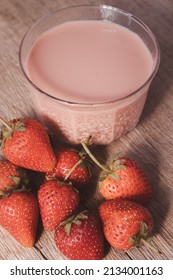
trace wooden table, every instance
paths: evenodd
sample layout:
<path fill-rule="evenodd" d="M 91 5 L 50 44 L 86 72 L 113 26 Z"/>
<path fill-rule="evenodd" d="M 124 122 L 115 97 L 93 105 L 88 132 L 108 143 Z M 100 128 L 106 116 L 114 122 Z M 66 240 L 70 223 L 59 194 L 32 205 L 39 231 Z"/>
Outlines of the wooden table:
<path fill-rule="evenodd" d="M 135 259 L 139 260 L 148 259 L 173 259 L 173 151 L 172 145 L 173 141 L 173 38 L 172 34 L 173 18 L 173 0 L 142 0 L 127 1 L 123 0 L 117 1 L 106 0 L 105 4 L 112 5 L 127 10 L 140 18 L 151 28 L 158 38 L 161 50 L 161 64 L 157 75 L 152 84 L 146 104 L 139 124 L 135 129 L 117 141 L 104 148 L 100 154 L 99 148 L 95 150 L 96 155 L 101 159 L 108 160 L 112 153 L 120 152 L 124 155 L 129 156 L 137 160 L 148 176 L 151 182 L 154 193 L 154 197 L 149 207 L 155 221 L 153 242 L 162 250 L 162 255 L 152 252 L 145 248 L 137 249 L 136 248 L 126 252 L 110 249 L 104 259 Z M 40 0 L 36 1 L 32 0 L 0 0 L 0 114 L 3 118 L 10 119 L 22 116 L 29 116 L 34 117 L 34 112 L 24 77 L 19 66 L 18 51 L 21 40 L 28 27 L 41 16 L 50 11 L 56 8 L 60 8 L 74 4 L 100 4 L 104 1 L 84 1 L 76 0 L 66 1 Z M 53 233 L 42 231 L 39 235 L 38 241 L 32 249 L 26 249 L 21 246 L 0 226 L 0 259 L 65 259 L 55 247 L 53 239 Z M 92 196 L 86 191 L 85 200 L 86 206 L 95 211 L 100 202 L 99 194 L 95 191 Z M 95 189 L 94 181 L 92 186 L 94 191 Z"/>

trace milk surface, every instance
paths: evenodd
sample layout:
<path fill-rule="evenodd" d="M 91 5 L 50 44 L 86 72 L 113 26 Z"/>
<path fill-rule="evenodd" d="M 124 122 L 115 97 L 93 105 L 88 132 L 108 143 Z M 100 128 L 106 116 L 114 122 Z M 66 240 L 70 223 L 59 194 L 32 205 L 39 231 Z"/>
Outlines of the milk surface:
<path fill-rule="evenodd" d="M 68 101 L 83 103 L 97 103 L 110 101 L 119 99 L 128 95 L 143 85 L 150 75 L 153 67 L 153 60 L 147 47 L 138 35 L 126 28 L 116 24 L 106 21 L 89 21 L 73 21 L 64 23 L 49 30 L 37 39 L 32 48 L 28 56 L 27 62 L 27 71 L 30 78 L 35 85 L 45 92 L 57 98 Z"/>

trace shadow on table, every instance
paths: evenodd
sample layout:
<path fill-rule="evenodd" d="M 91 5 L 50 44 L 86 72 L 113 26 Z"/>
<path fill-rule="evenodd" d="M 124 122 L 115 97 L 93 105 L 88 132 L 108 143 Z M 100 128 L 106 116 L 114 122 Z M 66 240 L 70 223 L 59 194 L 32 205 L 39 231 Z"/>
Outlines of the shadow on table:
<path fill-rule="evenodd" d="M 96 165 L 93 161 L 89 159 L 89 164 L 91 172 L 91 177 L 89 181 L 86 185 L 80 187 L 80 191 L 81 195 L 82 203 L 88 205 L 92 208 L 92 210 L 97 212 L 98 207 L 103 200 L 103 199 L 99 193 L 98 190 L 98 179 L 100 174 L 102 170 L 97 166 Z M 101 164 L 106 165 L 106 164 L 108 157 L 107 146 L 105 145 L 92 145 L 94 146 L 90 146 L 89 148 L 93 154 Z"/>
<path fill-rule="evenodd" d="M 161 155 L 152 144 L 148 142 L 148 144 L 142 144 L 138 145 L 138 144 L 135 145 L 135 149 L 129 151 L 126 155 L 134 159 L 139 165 L 145 173 L 150 181 L 153 192 L 153 196 L 148 206 L 147 207 L 150 211 L 153 217 L 154 223 L 154 234 L 160 232 L 170 206 L 169 191 L 169 187 L 162 181 L 161 180 L 160 166 L 161 160 L 162 160 Z"/>

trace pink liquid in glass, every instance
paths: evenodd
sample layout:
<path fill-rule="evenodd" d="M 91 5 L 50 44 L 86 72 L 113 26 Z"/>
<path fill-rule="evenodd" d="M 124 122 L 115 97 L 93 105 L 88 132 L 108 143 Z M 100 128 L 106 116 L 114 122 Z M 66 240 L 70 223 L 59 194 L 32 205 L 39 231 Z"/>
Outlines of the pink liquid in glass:
<path fill-rule="evenodd" d="M 138 35 L 126 28 L 119 25 L 106 21 L 89 21 L 73 21 L 64 23 L 49 30 L 39 37 L 33 45 L 26 62 L 27 68 L 27 73 L 32 82 L 39 88 L 53 97 L 70 102 L 85 103 L 92 104 L 86 108 L 84 105 L 67 105 L 60 102 L 43 94 L 34 94 L 37 113 L 42 120 L 49 125 L 52 123 L 61 131 L 62 135 L 72 142 L 77 143 L 90 134 L 92 134 L 95 143 L 106 144 L 117 138 L 122 134 L 130 130 L 136 126 L 142 111 L 145 101 L 149 85 L 127 99 L 120 99 L 129 95 L 142 86 L 152 73 L 153 67 L 153 59 L 150 52 Z M 108 102 L 117 100 L 117 103 Z M 98 103 L 104 103 L 100 106 L 97 106 Z"/>

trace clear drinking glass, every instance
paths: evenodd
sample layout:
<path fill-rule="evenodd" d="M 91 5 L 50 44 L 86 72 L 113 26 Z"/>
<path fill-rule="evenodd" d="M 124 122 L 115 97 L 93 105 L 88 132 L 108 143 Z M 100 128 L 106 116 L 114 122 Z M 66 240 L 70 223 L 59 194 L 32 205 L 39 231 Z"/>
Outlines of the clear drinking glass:
<path fill-rule="evenodd" d="M 90 135 L 92 135 L 92 142 L 96 144 L 108 144 L 134 128 L 137 124 L 140 118 L 146 99 L 149 87 L 158 69 L 160 60 L 160 54 L 157 40 L 149 28 L 140 20 L 128 12 L 110 6 L 104 5 L 95 6 L 91 5 L 81 5 L 79 6 L 74 6 L 54 11 L 38 20 L 26 33 L 21 43 L 19 55 L 20 64 L 29 86 L 36 114 L 41 122 L 47 127 L 48 131 L 59 136 L 64 141 L 76 144 Z M 106 20 L 121 25 L 138 34 L 146 45 L 152 56 L 153 60 L 153 69 L 151 74 L 147 80 L 145 80 L 142 86 L 133 92 L 129 92 L 128 96 L 115 101 L 89 104 L 66 101 L 56 98 L 45 92 L 32 82 L 27 73 L 26 66 L 26 60 L 29 52 L 34 42 L 38 39 L 41 34 L 55 26 L 59 25 L 65 22 L 76 20 Z"/>

